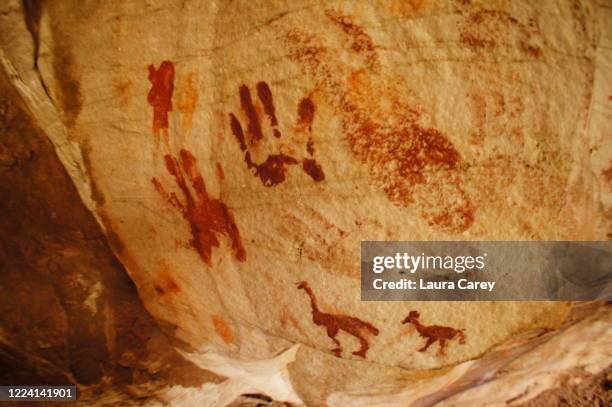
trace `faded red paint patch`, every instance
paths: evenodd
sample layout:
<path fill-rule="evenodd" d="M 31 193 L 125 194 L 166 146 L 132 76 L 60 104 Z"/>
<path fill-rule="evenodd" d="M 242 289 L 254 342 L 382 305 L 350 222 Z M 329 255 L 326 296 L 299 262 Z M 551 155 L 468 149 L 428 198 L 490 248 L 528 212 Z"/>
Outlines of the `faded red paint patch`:
<path fill-rule="evenodd" d="M 191 133 L 194 113 L 197 107 L 199 97 L 195 81 L 196 81 L 196 74 L 191 71 L 185 78 L 179 98 L 178 109 L 181 113 L 181 129 L 183 137 L 185 137 Z"/>
<path fill-rule="evenodd" d="M 147 97 L 148 102 L 153 108 L 153 118 L 152 131 L 156 138 L 157 143 L 159 143 L 160 133 L 164 136 L 166 143 L 168 140 L 168 113 L 172 111 L 172 98 L 174 90 L 174 81 L 175 71 L 173 62 L 166 60 L 161 63 L 157 70 L 153 64 L 149 65 L 148 70 L 149 71 L 148 78 L 151 83 L 151 88 Z"/>
<path fill-rule="evenodd" d="M 300 160 L 290 155 L 282 153 L 270 154 L 261 162 L 257 163 L 253 157 L 255 151 L 259 150 L 263 136 L 262 125 L 248 86 L 242 85 L 239 89 L 240 103 L 247 120 L 246 133 L 236 115 L 230 112 L 230 127 L 239 145 L 240 149 L 244 154 L 244 160 L 249 170 L 260 179 L 264 186 L 271 187 L 278 185 L 286 180 L 288 167 L 299 164 Z M 305 98 L 298 105 L 298 131 L 308 131 L 308 138 L 306 149 L 310 157 L 314 155 L 314 144 L 311 133 L 315 109 L 312 100 Z M 272 92 L 268 84 L 264 82 L 260 82 L 256 85 L 258 97 L 268 118 L 275 138 L 280 139 L 282 135 L 278 127 L 278 122 Z M 324 181 L 325 177 L 322 167 L 313 158 L 301 159 L 303 164 L 302 169 L 316 182 Z"/>
<path fill-rule="evenodd" d="M 402 325 L 409 323 L 413 324 L 420 336 L 427 340 L 424 346 L 417 351 L 424 352 L 437 341 L 439 344 L 438 355 L 444 355 L 447 342 L 457 337 L 460 344 L 465 344 L 465 336 L 462 330 L 456 329 L 451 327 L 435 325 L 427 326 L 420 323 L 419 320 L 420 314 L 416 311 L 410 311 L 409 315 L 402 321 Z"/>
<path fill-rule="evenodd" d="M 359 350 L 352 352 L 355 355 L 365 358 L 368 350 L 370 346 L 367 337 L 370 335 L 378 336 L 379 330 L 371 324 L 354 317 L 338 314 L 331 314 L 320 311 L 315 294 L 307 282 L 304 281 L 297 284 L 298 289 L 304 290 L 310 298 L 311 304 L 313 322 L 317 325 L 325 327 L 328 336 L 332 339 L 336 346 L 332 351 L 336 356 L 340 357 L 342 353 L 342 347 L 340 343 L 336 338 L 339 332 L 342 331 L 358 339 L 361 346 Z"/>
<path fill-rule="evenodd" d="M 204 180 L 198 171 L 196 164 L 197 160 L 189 151 L 182 149 L 178 159 L 169 154 L 165 155 L 165 162 L 168 173 L 173 176 L 183 198 L 182 202 L 174 192 L 168 193 L 157 178 L 153 178 L 152 182 L 156 189 L 165 200 L 180 211 L 184 219 L 189 222 L 192 237 L 190 244 L 198 253 L 204 262 L 210 266 L 212 262 L 212 247 L 220 247 L 219 235 L 226 235 L 231 241 L 232 249 L 237 260 L 246 261 L 246 252 L 243 246 L 238 228 L 232 214 L 225 204 L 218 199 L 211 198 L 207 192 Z M 191 185 L 189 187 L 187 179 Z"/>
<path fill-rule="evenodd" d="M 228 324 L 224 320 L 224 319 L 217 315 L 212 315 L 211 318 L 214 327 L 217 333 L 226 344 L 231 344 L 235 343 L 235 338 L 233 333 Z"/>
<path fill-rule="evenodd" d="M 402 1 L 390 2 L 383 0 L 379 0 L 379 4 L 376 6 L 387 9 L 392 16 L 407 17 L 412 17 L 416 15 L 420 14 L 427 8 L 432 6 L 437 0 L 406 0 Z"/>
<path fill-rule="evenodd" d="M 369 70 L 352 71 L 348 76 L 342 73 L 345 65 L 337 60 L 328 52 L 322 40 L 313 35 L 294 29 L 287 34 L 291 57 L 299 63 L 325 94 L 329 102 L 342 118 L 343 134 L 352 153 L 359 161 L 367 166 L 372 182 L 387 195 L 391 202 L 402 207 L 416 206 L 425 220 L 431 225 L 453 232 L 462 232 L 472 225 L 475 217 L 471 201 L 463 189 L 461 175 L 461 156 L 449 139 L 440 131 L 420 124 L 421 115 L 420 108 L 409 105 L 391 94 L 384 85 L 385 80 Z M 381 103 L 371 104 L 372 95 L 377 95 Z M 390 105 L 392 109 L 384 110 L 379 106 Z M 364 63 L 369 66 L 367 55 Z"/>
<path fill-rule="evenodd" d="M 123 109 L 129 107 L 132 96 L 131 92 L 132 86 L 132 81 L 128 80 L 120 79 L 116 79 L 113 83 L 114 88 L 117 93 L 119 97 L 120 104 Z"/>
<path fill-rule="evenodd" d="M 219 179 L 220 180 L 224 180 L 225 176 L 222 166 L 221 167 L 220 163 L 216 163 L 216 170 L 217 176 Z"/>
<path fill-rule="evenodd" d="M 540 44 L 540 34 L 539 29 L 535 20 L 531 19 L 526 23 L 523 23 L 505 11 L 484 9 L 479 8 L 474 10 L 470 6 L 464 10 L 471 9 L 459 26 L 460 36 L 460 41 L 467 46 L 474 48 L 492 49 L 499 47 L 503 47 L 518 46 L 521 51 L 525 54 L 535 58 L 540 58 L 543 54 Z"/>
<path fill-rule="evenodd" d="M 351 49 L 356 52 L 364 55 L 369 67 L 373 69 L 378 69 L 379 63 L 375 45 L 372 39 L 363 28 L 353 21 L 352 17 L 346 16 L 332 10 L 326 10 L 325 14 L 331 21 L 338 25 L 351 40 Z"/>
<path fill-rule="evenodd" d="M 303 335 L 307 335 L 306 334 L 298 322 L 295 317 L 286 310 L 283 310 L 280 319 L 281 326 L 285 329 L 288 329 L 290 324 L 292 326 L 299 332 Z"/>
<path fill-rule="evenodd" d="M 517 92 L 513 94 L 508 91 L 502 91 L 502 88 L 494 83 L 487 83 L 486 86 L 480 86 L 472 85 L 466 96 L 470 102 L 473 119 L 473 126 L 474 130 L 470 136 L 470 143 L 477 145 L 482 145 L 487 138 L 497 138 L 502 137 L 507 140 L 511 140 L 517 143 L 522 143 L 524 139 L 523 123 L 520 119 L 525 111 L 525 106 L 522 95 Z M 508 78 L 509 83 L 512 80 Z"/>
<path fill-rule="evenodd" d="M 264 111 L 267 115 L 269 117 L 270 123 L 273 129 L 273 133 L 276 138 L 280 138 L 281 134 L 277 128 L 278 122 L 275 112 L 275 107 L 273 101 L 273 97 L 270 89 L 267 83 L 263 82 L 259 82 L 256 86 L 259 99 L 263 105 Z"/>

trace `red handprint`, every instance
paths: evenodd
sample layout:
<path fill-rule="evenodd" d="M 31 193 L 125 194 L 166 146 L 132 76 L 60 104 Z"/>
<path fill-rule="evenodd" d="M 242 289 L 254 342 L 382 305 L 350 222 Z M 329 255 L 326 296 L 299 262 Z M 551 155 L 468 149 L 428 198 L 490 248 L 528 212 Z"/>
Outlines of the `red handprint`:
<path fill-rule="evenodd" d="M 253 171 L 255 176 L 259 177 L 264 186 L 270 187 L 282 183 L 286 178 L 286 167 L 290 165 L 297 165 L 301 161 L 292 156 L 284 153 L 271 154 L 261 163 L 255 162 L 250 148 L 258 148 L 263 138 L 262 126 L 248 86 L 242 85 L 239 89 L 242 110 L 247 118 L 246 135 L 240 122 L 234 114 L 230 114 L 230 121 L 231 129 L 239 144 L 241 151 L 245 153 L 244 160 L 248 168 Z M 315 106 L 309 98 L 304 98 L 299 102 L 297 110 L 298 117 L 296 131 L 307 133 L 306 152 L 301 160 L 303 171 L 307 174 L 316 182 L 324 180 L 325 176 L 321 166 L 314 158 L 314 144 L 311 133 L 315 110 Z M 269 120 L 274 138 L 280 139 L 282 135 L 279 129 L 271 90 L 265 82 L 259 82 L 256 86 L 258 97 Z"/>
<path fill-rule="evenodd" d="M 197 169 L 196 158 L 188 151 L 182 148 L 178 159 L 169 154 L 165 155 L 165 163 L 168 173 L 173 176 L 177 185 L 183 196 L 184 202 L 179 199 L 175 192 L 168 193 L 157 178 L 153 178 L 152 182 L 157 190 L 171 205 L 180 210 L 183 218 L 189 222 L 192 238 L 190 243 L 196 250 L 204 262 L 210 266 L 212 257 L 212 248 L 220 246 L 219 235 L 225 235 L 230 239 L 233 252 L 237 260 L 246 261 L 246 252 L 242 244 L 240 234 L 234 218 L 226 205 L 218 199 L 211 198 L 208 194 L 204 180 Z M 191 187 L 187 183 L 186 178 L 190 181 Z"/>

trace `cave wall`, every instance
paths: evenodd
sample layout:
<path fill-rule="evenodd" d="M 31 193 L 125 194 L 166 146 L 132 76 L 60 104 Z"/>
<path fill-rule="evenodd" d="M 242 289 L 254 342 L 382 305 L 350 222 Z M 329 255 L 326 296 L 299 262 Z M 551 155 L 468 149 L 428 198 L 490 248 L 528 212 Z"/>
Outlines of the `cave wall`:
<path fill-rule="evenodd" d="M 107 385 L 116 391 L 137 394 L 137 386 L 146 385 L 152 387 L 167 385 L 198 386 L 203 382 L 218 379 L 213 375 L 197 368 L 178 354 L 166 336 L 143 307 L 134 285 L 111 251 L 103 233 L 91 214 L 84 206 L 51 144 L 34 122 L 10 83 L 5 72 L 0 72 L 0 224 L 0 334 L 0 385 L 51 385 L 74 384 L 101 391 Z"/>

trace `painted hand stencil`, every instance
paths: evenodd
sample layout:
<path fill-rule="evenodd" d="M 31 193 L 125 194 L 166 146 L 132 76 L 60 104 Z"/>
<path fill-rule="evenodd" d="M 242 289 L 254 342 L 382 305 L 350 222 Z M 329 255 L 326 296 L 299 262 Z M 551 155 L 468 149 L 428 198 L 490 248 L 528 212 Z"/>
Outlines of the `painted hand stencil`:
<path fill-rule="evenodd" d="M 325 177 L 322 167 L 314 158 L 314 143 L 312 137 L 312 123 L 315 112 L 315 106 L 309 98 L 305 98 L 298 102 L 296 132 L 306 133 L 308 137 L 305 147 L 306 152 L 300 160 L 291 155 L 280 152 L 275 154 L 270 154 L 262 161 L 258 163 L 253 157 L 260 152 L 264 136 L 260 119 L 248 86 L 242 85 L 239 89 L 239 93 L 242 109 L 247 120 L 246 135 L 241 123 L 234 113 L 230 114 L 230 123 L 231 129 L 244 155 L 244 160 L 247 166 L 261 181 L 264 186 L 273 187 L 285 181 L 287 168 L 301 163 L 302 169 L 315 182 L 323 181 Z M 280 130 L 271 90 L 266 82 L 258 82 L 256 86 L 258 98 L 269 121 L 273 137 L 280 140 L 282 135 Z"/>

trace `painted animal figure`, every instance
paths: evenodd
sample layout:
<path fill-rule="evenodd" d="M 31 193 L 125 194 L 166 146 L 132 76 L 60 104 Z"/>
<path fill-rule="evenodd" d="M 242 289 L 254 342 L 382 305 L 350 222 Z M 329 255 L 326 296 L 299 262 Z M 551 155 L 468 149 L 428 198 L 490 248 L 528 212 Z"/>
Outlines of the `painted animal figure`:
<path fill-rule="evenodd" d="M 365 358 L 370 345 L 366 337 L 370 334 L 376 336 L 379 334 L 379 330 L 371 324 L 354 317 L 343 315 L 330 314 L 320 311 L 318 306 L 316 297 L 313 291 L 310 287 L 307 282 L 303 281 L 297 284 L 298 289 L 303 289 L 310 298 L 312 311 L 313 321 L 316 325 L 325 327 L 328 335 L 334 342 L 337 347 L 331 350 L 338 358 L 342 352 L 342 347 L 340 343 L 336 338 L 340 330 L 359 339 L 361 346 L 359 350 L 352 352 L 355 355 Z"/>
<path fill-rule="evenodd" d="M 457 337 L 458 337 L 460 345 L 465 343 L 465 336 L 462 330 L 457 329 L 450 327 L 435 325 L 427 326 L 422 324 L 419 320 L 420 316 L 418 311 L 412 310 L 402 322 L 404 324 L 410 323 L 414 325 L 420 336 L 427 339 L 427 340 L 424 346 L 417 351 L 424 352 L 433 344 L 437 341 L 439 342 L 439 346 L 438 355 L 444 355 L 447 342 Z"/>

